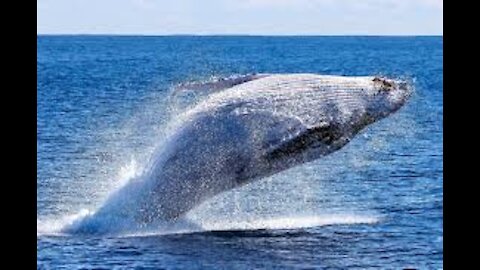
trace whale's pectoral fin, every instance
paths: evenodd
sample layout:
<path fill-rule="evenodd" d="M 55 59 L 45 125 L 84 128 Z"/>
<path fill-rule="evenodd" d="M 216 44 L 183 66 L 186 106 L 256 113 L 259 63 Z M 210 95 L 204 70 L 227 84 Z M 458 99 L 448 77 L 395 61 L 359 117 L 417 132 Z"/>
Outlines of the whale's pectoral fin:
<path fill-rule="evenodd" d="M 292 138 L 278 145 L 269 151 L 268 152 L 267 156 L 269 160 L 274 160 L 282 157 L 291 156 L 296 154 L 301 153 L 310 148 L 315 148 L 314 144 L 315 145 L 320 145 L 328 147 L 333 144 L 342 137 L 342 133 L 333 125 L 325 125 L 327 126 L 322 126 L 307 128 Z"/>
<path fill-rule="evenodd" d="M 207 81 L 197 82 L 189 82 L 180 84 L 175 87 L 175 91 L 190 90 L 198 90 L 203 91 L 208 90 L 213 91 L 217 91 L 225 89 L 250 81 L 268 76 L 268 74 L 248 74 L 246 75 L 234 75 L 229 77 L 225 77 L 215 78 Z"/>

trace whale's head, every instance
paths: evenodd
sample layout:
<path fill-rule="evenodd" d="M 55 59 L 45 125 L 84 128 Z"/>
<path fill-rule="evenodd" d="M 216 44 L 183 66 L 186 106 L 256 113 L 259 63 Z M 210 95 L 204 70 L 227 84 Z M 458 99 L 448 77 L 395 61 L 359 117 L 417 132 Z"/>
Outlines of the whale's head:
<path fill-rule="evenodd" d="M 296 112 L 295 120 L 301 120 L 291 125 L 292 121 L 286 125 L 288 136 L 282 135 L 281 141 L 272 145 L 264 156 L 268 162 L 281 170 L 287 167 L 313 160 L 338 150 L 350 141 L 361 130 L 371 124 L 380 120 L 397 111 L 406 103 L 412 92 L 411 84 L 406 81 L 379 77 L 357 77 L 359 79 L 337 84 L 333 87 L 313 87 L 314 92 L 310 91 L 304 94 L 308 97 L 301 97 L 303 93 L 299 93 L 298 101 L 290 109 Z M 317 96 L 317 101 L 311 98 Z M 278 135 L 278 129 L 273 133 Z"/>
<path fill-rule="evenodd" d="M 376 77 L 372 78 L 373 87 L 364 90 L 367 96 L 366 99 L 366 116 L 371 117 L 373 121 L 376 121 L 387 116 L 401 108 L 409 98 L 412 92 L 411 84 L 403 80 L 398 80 Z"/>

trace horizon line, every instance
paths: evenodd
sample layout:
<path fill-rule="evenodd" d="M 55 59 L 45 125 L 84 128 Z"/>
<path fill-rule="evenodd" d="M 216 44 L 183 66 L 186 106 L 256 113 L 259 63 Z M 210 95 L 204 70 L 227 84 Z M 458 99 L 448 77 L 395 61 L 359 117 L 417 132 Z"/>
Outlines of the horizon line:
<path fill-rule="evenodd" d="M 339 37 L 344 36 L 355 37 L 443 37 L 443 33 L 441 34 L 255 34 L 233 33 L 191 33 L 155 34 L 133 33 L 37 33 L 37 36 L 119 36 L 130 37 L 134 36 L 151 37 L 172 37 L 179 36 L 202 37 L 229 36 L 236 37 L 234 36 L 267 37 Z"/>

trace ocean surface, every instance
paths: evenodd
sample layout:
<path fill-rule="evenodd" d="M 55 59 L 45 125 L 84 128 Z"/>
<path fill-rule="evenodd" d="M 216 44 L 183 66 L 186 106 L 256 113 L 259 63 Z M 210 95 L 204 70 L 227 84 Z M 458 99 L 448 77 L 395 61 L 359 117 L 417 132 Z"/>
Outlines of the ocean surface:
<path fill-rule="evenodd" d="M 129 37 L 113 36 L 37 36 L 37 268 L 42 269 L 377 269 L 398 269 L 410 267 L 420 269 L 443 269 L 443 37 L 260 37 L 214 36 Z M 65 233 L 65 229 L 91 215 L 130 180 L 139 175 L 170 132 L 166 126 L 191 105 L 204 98 L 201 93 L 189 92 L 173 93 L 174 86 L 182 83 L 250 73 L 313 73 L 339 75 L 381 75 L 404 78 L 414 82 L 414 92 L 408 103 L 396 113 L 366 128 L 342 149 L 328 156 L 217 196 L 190 211 L 185 218 L 190 225 L 179 225 L 168 230 L 137 230 L 126 233 L 96 234 Z M 104 226 L 113 228 L 120 221 L 113 219 L 104 221 Z"/>

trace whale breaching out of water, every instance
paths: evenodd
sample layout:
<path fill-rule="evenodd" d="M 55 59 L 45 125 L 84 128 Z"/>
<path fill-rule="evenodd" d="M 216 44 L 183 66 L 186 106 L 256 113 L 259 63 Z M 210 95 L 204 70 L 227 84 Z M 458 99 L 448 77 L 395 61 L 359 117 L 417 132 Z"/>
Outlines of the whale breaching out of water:
<path fill-rule="evenodd" d="M 175 220 L 202 202 L 218 194 L 290 168 L 319 158 L 343 147 L 361 130 L 368 125 L 385 117 L 401 108 L 411 94 L 410 85 L 403 81 L 378 77 L 352 77 L 309 74 L 260 74 L 222 79 L 213 82 L 184 84 L 179 88 L 215 90 L 204 99 L 178 116 L 178 124 L 161 149 L 153 156 L 142 180 L 135 183 L 138 187 L 134 189 L 137 194 L 128 205 L 135 205 L 134 215 L 136 220 L 146 223 L 160 220 L 165 221 Z M 114 203 L 108 201 L 90 220 L 115 208 Z"/>

